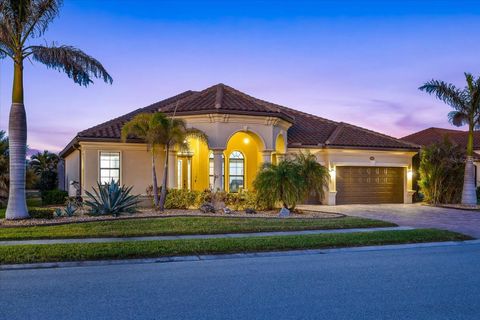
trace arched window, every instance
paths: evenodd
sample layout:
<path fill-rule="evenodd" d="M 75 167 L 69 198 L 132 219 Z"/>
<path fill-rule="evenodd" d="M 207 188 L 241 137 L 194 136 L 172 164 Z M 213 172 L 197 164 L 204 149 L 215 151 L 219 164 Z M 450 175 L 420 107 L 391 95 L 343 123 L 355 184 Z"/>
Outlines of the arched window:
<path fill-rule="evenodd" d="M 213 152 L 210 151 L 209 156 L 209 186 L 212 191 L 214 188 L 215 181 L 214 162 L 214 156 Z M 222 175 L 220 184 L 223 186 L 224 186 L 225 165 L 224 160 L 224 156 L 222 153 Z"/>
<path fill-rule="evenodd" d="M 230 156 L 229 161 L 229 192 L 238 192 L 240 188 L 244 188 L 244 166 L 245 168 L 244 156 L 241 152 L 237 151 L 233 151 Z"/>

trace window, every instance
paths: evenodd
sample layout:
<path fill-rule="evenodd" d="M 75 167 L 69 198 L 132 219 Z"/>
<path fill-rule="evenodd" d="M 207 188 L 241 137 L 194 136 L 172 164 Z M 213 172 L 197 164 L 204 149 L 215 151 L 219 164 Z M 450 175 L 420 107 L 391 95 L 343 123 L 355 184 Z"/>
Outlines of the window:
<path fill-rule="evenodd" d="M 214 171 L 214 156 L 213 152 L 210 152 L 209 155 L 209 183 L 210 189 L 214 189 L 215 174 Z M 220 183 L 223 187 L 224 183 L 225 167 L 224 161 L 224 157 L 222 153 L 222 172 L 221 183 Z"/>
<path fill-rule="evenodd" d="M 235 151 L 231 153 L 229 160 L 229 192 L 238 192 L 240 188 L 244 188 L 244 157 L 242 153 L 238 151 Z"/>
<path fill-rule="evenodd" d="M 111 182 L 112 179 L 117 182 L 120 182 L 120 152 L 100 152 L 100 183 L 103 184 Z"/>

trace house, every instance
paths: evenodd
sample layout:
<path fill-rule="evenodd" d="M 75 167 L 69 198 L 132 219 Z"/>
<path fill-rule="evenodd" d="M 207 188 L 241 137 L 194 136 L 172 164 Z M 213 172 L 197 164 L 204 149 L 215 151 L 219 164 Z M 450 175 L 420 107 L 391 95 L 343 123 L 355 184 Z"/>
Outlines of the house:
<path fill-rule="evenodd" d="M 151 183 L 151 156 L 145 144 L 137 139 L 131 139 L 124 143 L 120 140 L 122 126 L 137 114 L 160 111 L 184 119 L 188 126 L 201 130 L 208 136 L 208 144 L 194 139 L 189 140 L 189 152 L 173 151 L 169 153 L 168 187 L 196 190 L 214 189 L 235 192 L 241 189 L 251 190 L 253 182 L 261 164 L 265 162 L 276 163 L 296 153 L 308 151 L 315 155 L 319 163 L 327 167 L 330 173 L 330 182 L 323 201 L 328 205 L 360 203 L 412 203 L 412 157 L 419 151 L 417 145 L 346 123 L 336 122 L 255 98 L 223 84 L 219 84 L 200 91 L 187 91 L 80 132 L 60 153 L 64 161 L 64 186 L 67 190 L 72 183 L 78 183 L 82 194 L 96 185 L 97 181 L 104 182 L 118 178 L 122 184 L 133 186 L 133 193 L 144 194 Z M 166 154 L 159 152 L 157 163 L 157 172 L 161 181 Z"/>
<path fill-rule="evenodd" d="M 422 146 L 427 146 L 437 142 L 441 142 L 446 138 L 450 140 L 453 144 L 457 145 L 466 151 L 467 146 L 468 136 L 468 131 L 455 130 L 431 127 L 401 138 L 401 140 L 412 143 Z M 475 172 L 475 176 L 476 186 L 480 185 L 480 131 L 474 131 L 474 152 L 476 156 L 474 158 Z"/>

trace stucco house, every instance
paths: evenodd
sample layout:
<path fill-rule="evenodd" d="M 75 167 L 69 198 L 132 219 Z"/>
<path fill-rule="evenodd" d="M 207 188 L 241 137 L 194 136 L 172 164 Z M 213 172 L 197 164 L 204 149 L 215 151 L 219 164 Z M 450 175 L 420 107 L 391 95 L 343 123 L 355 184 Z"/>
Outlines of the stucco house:
<path fill-rule="evenodd" d="M 145 144 L 137 139 L 131 139 L 124 143 L 120 140 L 122 126 L 133 117 L 140 113 L 161 111 L 171 116 L 176 109 L 175 116 L 183 118 L 189 126 L 203 131 L 208 137 L 208 144 L 194 139 L 189 140 L 189 152 L 172 151 L 169 155 L 168 187 L 201 190 L 209 188 L 235 192 L 242 188 L 251 191 L 254 178 L 263 162 L 277 162 L 295 153 L 308 151 L 316 156 L 318 162 L 327 167 L 330 173 L 330 182 L 323 201 L 328 205 L 359 203 L 412 203 L 412 157 L 419 151 L 417 145 L 346 123 L 333 121 L 255 98 L 223 84 L 219 84 L 200 91 L 187 91 L 80 132 L 59 154 L 64 160 L 63 186 L 66 190 L 74 182 L 79 183 L 82 195 L 96 185 L 97 181 L 103 182 L 118 178 L 122 184 L 133 186 L 133 193 L 144 194 L 151 183 L 151 157 Z M 160 151 L 157 160 L 159 179 L 161 179 L 165 157 Z"/>
<path fill-rule="evenodd" d="M 401 140 L 423 146 L 427 146 L 433 143 L 440 142 L 447 138 L 453 143 L 466 150 L 468 138 L 468 131 L 456 130 L 432 127 L 431 127 L 401 138 Z M 480 185 L 480 131 L 474 131 L 474 154 L 475 176 L 476 186 Z"/>

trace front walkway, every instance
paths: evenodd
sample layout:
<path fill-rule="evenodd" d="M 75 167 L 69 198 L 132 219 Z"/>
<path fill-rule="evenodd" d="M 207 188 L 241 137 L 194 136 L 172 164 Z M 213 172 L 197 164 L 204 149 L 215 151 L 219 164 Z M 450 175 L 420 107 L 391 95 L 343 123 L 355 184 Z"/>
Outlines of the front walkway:
<path fill-rule="evenodd" d="M 288 231 L 260 232 L 252 233 L 211 234 L 199 235 L 185 235 L 163 236 L 128 237 L 89 238 L 79 239 L 49 239 L 27 240 L 0 241 L 0 246 L 15 245 L 28 245 L 51 244 L 84 243 L 104 243 L 117 242 L 140 241 L 165 240 L 177 240 L 200 239 L 233 238 L 260 237 L 280 236 L 299 235 L 326 234 L 351 233 L 358 232 L 390 231 L 407 230 L 413 229 L 409 227 L 379 227 L 377 228 L 360 228 L 320 230 Z"/>
<path fill-rule="evenodd" d="M 388 221 L 403 226 L 408 226 L 418 228 L 435 228 L 453 231 L 469 235 L 476 238 L 480 238 L 480 211 L 470 211 L 446 208 L 433 207 L 420 204 L 382 204 L 380 205 L 342 205 L 334 206 L 312 205 L 300 205 L 299 209 L 329 212 L 347 214 L 345 215 Z"/>

